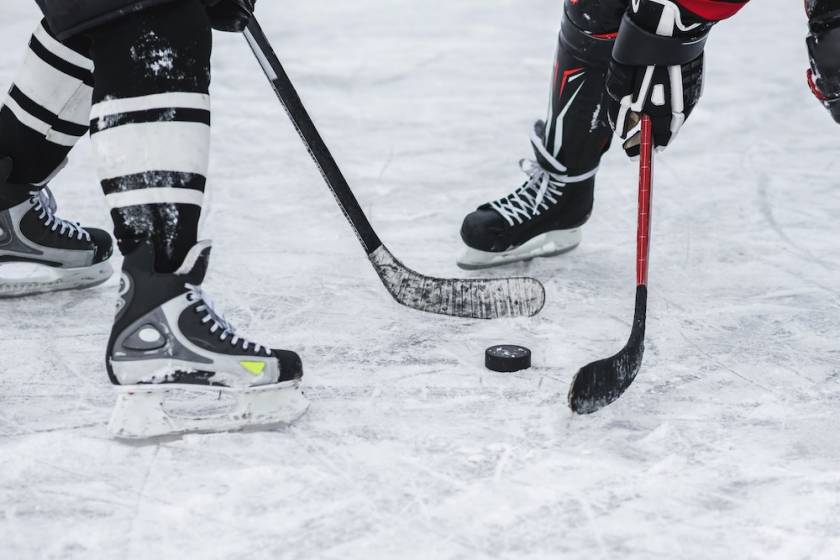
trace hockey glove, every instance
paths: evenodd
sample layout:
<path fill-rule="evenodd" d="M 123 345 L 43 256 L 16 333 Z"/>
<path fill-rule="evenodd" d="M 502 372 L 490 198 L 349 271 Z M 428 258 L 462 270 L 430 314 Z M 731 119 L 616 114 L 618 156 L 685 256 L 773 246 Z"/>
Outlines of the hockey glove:
<path fill-rule="evenodd" d="M 252 17 L 254 12 L 256 0 L 205 0 L 207 12 L 213 28 L 220 31 L 233 32 L 241 32 L 246 28 Z"/>
<path fill-rule="evenodd" d="M 606 82 L 607 101 L 611 126 L 624 141 L 623 148 L 632 158 L 639 155 L 640 133 L 640 114 L 646 114 L 652 118 L 654 145 L 662 150 L 673 140 L 699 100 L 702 93 L 704 68 L 703 51 L 708 34 L 713 24 L 686 11 L 670 0 L 633 0 L 622 21 L 613 51 Z"/>
<path fill-rule="evenodd" d="M 814 94 L 831 113 L 836 122 L 840 123 L 840 0 L 806 0 L 806 10 L 808 14 L 810 32 L 807 39 L 811 69 L 807 73 L 808 82 Z"/>

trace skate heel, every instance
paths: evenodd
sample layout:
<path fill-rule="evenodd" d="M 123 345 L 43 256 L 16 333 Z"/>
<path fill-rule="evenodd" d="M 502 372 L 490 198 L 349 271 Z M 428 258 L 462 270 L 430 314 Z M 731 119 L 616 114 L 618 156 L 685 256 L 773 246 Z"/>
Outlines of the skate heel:
<path fill-rule="evenodd" d="M 150 388 L 133 388 L 121 388 L 108 425 L 109 430 L 116 438 L 136 439 L 159 436 L 169 433 L 174 429 L 173 423 L 164 411 L 163 404 L 168 391 Z"/>

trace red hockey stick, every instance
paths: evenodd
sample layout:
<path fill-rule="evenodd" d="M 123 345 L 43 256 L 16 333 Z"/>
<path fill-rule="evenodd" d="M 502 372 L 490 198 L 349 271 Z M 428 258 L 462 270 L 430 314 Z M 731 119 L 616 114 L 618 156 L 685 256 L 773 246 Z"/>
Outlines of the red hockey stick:
<path fill-rule="evenodd" d="M 634 320 L 630 337 L 625 347 L 617 355 L 588 364 L 579 370 L 572 382 L 568 397 L 570 408 L 577 414 L 587 414 L 595 412 L 617 400 L 631 385 L 639 371 L 642 363 L 646 322 L 647 288 L 649 264 L 651 200 L 653 164 L 652 122 L 648 116 L 643 115 L 641 125 L 641 146 L 639 176 L 639 191 L 637 249 L 637 288 Z"/>

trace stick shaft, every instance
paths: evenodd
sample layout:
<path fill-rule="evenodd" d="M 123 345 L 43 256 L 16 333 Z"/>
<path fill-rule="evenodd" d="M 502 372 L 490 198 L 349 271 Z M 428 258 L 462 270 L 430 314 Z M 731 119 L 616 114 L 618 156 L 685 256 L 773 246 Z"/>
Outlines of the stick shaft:
<path fill-rule="evenodd" d="M 289 115 L 296 129 L 346 217 L 350 223 L 368 255 L 377 250 L 382 244 L 354 195 L 340 169 L 305 108 L 297 92 L 256 19 L 252 18 L 244 34 L 259 63 L 270 82 L 274 91 Z"/>
<path fill-rule="evenodd" d="M 649 256 L 651 233 L 651 211 L 653 164 L 652 122 L 649 116 L 643 114 L 642 118 L 640 163 L 639 170 L 639 191 L 638 214 L 637 245 L 637 286 L 646 286 L 648 282 Z"/>

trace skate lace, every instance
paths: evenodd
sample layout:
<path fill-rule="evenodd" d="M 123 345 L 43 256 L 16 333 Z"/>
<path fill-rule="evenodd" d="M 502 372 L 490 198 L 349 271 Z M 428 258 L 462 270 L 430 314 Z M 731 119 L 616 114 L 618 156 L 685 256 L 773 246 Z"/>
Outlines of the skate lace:
<path fill-rule="evenodd" d="M 59 218 L 55 213 L 57 210 L 57 203 L 50 189 L 46 187 L 38 191 L 30 191 L 30 201 L 35 211 L 39 213 L 38 217 L 43 223 L 47 227 L 52 231 L 57 233 L 61 236 L 74 237 L 80 241 L 91 241 L 89 232 L 82 227 L 79 223 L 75 223 Z"/>
<path fill-rule="evenodd" d="M 220 312 L 216 311 L 213 303 L 200 286 L 187 283 L 185 285 L 188 291 L 187 297 L 190 302 L 201 302 L 201 304 L 195 308 L 196 312 L 204 312 L 205 314 L 201 321 L 204 324 L 210 324 L 209 330 L 212 335 L 218 333 L 221 341 L 229 340 L 230 345 L 234 347 L 239 345 L 245 351 L 249 351 L 250 347 L 253 346 L 253 352 L 258 353 L 263 352 L 267 355 L 271 356 L 271 351 L 268 346 L 249 341 L 235 334 L 236 330 L 233 326 Z"/>
<path fill-rule="evenodd" d="M 537 161 L 524 159 L 519 162 L 521 170 L 528 175 L 528 180 L 511 194 L 490 203 L 492 208 L 498 212 L 511 226 L 518 225 L 548 209 L 550 205 L 556 204 L 563 195 L 562 189 L 566 184 L 559 181 L 562 176 L 547 172 Z"/>

